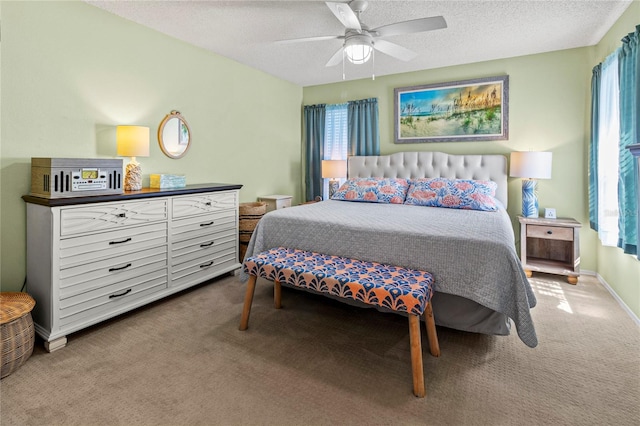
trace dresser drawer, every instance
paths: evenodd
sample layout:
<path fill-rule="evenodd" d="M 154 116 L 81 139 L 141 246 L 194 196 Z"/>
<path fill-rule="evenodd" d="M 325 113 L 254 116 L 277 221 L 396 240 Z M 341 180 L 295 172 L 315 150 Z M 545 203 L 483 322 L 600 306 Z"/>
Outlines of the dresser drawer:
<path fill-rule="evenodd" d="M 60 268 L 65 269 L 71 267 L 90 263 L 95 261 L 128 253 L 140 252 L 155 247 L 167 244 L 167 226 L 166 221 L 145 226 L 98 233 L 84 236 L 61 239 L 60 244 Z"/>
<path fill-rule="evenodd" d="M 167 219 L 167 200 L 148 201 L 98 204 L 82 207 L 69 208 L 61 210 L 60 218 L 61 222 L 61 236 L 67 236 L 96 231 L 111 230 L 133 225 L 140 225 Z"/>
<path fill-rule="evenodd" d="M 573 239 L 574 232 L 573 228 L 551 226 L 531 225 L 527 225 L 526 230 L 526 236 L 529 237 L 546 239 L 555 240 L 572 241 Z"/>
<path fill-rule="evenodd" d="M 215 254 L 209 257 L 199 258 L 179 264 L 181 265 L 173 267 L 171 286 L 178 286 L 202 282 L 218 275 L 223 271 L 238 265 L 237 252 L 234 245 L 234 247 Z"/>
<path fill-rule="evenodd" d="M 207 193 L 195 195 L 183 196 L 177 196 L 172 199 L 172 214 L 173 218 L 179 218 L 216 212 L 229 209 L 233 210 L 235 215 L 235 210 L 237 205 L 236 192 L 218 192 L 214 193 Z"/>
<path fill-rule="evenodd" d="M 205 265 L 212 257 L 230 250 L 235 250 L 237 243 L 237 236 L 229 232 L 225 234 L 224 232 L 205 242 L 178 246 L 173 248 L 171 256 L 171 264 L 179 267 L 180 264 L 200 259 Z"/>
<path fill-rule="evenodd" d="M 59 283 L 60 291 L 60 298 L 70 297 L 76 294 L 112 284 L 117 282 L 144 275 L 167 267 L 167 246 L 159 246 L 136 253 L 131 253 L 97 261 L 88 264 L 76 266 L 61 270 Z"/>
<path fill-rule="evenodd" d="M 64 326 L 76 322 L 89 320 L 103 316 L 108 316 L 113 312 L 125 306 L 130 305 L 147 296 L 167 288 L 167 270 L 165 268 L 158 271 L 100 287 L 100 288 L 60 300 L 60 324 Z"/>
<path fill-rule="evenodd" d="M 225 230 L 235 230 L 237 221 L 235 211 L 231 210 L 200 216 L 191 217 L 174 221 L 173 220 L 171 232 L 174 242 L 193 239 L 202 235 L 206 235 Z"/>

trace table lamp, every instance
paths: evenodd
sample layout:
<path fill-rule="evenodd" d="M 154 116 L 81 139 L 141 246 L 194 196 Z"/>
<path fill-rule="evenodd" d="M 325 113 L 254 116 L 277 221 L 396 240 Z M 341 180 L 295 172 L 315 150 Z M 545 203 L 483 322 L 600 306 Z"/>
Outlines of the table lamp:
<path fill-rule="evenodd" d="M 322 178 L 329 178 L 329 197 L 330 199 L 338 189 L 338 179 L 347 177 L 347 160 L 322 160 L 321 171 Z"/>
<path fill-rule="evenodd" d="M 125 173 L 124 186 L 124 190 L 138 190 L 142 189 L 142 174 L 140 164 L 136 161 L 136 157 L 149 157 L 149 127 L 130 126 L 117 126 L 116 130 L 117 148 L 117 156 L 127 156 L 131 157 L 131 161 L 127 164 Z"/>
<path fill-rule="evenodd" d="M 522 216 L 529 218 L 539 216 L 537 193 L 537 183 L 536 179 L 550 179 L 552 170 L 552 152 L 512 152 L 510 156 L 510 177 L 522 177 Z"/>

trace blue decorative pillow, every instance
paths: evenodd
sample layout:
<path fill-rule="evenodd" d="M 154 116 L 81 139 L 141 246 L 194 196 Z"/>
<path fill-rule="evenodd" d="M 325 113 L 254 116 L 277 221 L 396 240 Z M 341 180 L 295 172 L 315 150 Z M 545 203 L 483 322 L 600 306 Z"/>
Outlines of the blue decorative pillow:
<path fill-rule="evenodd" d="M 411 180 L 410 184 L 404 204 L 423 206 L 478 210 L 485 211 L 496 211 L 498 208 L 495 196 L 497 185 L 494 181 L 481 181 L 465 179 L 425 178 Z"/>
<path fill-rule="evenodd" d="M 409 182 L 407 179 L 395 178 L 350 178 L 336 191 L 332 197 L 333 200 L 374 202 L 380 203 L 403 204 L 407 191 L 409 187 Z"/>

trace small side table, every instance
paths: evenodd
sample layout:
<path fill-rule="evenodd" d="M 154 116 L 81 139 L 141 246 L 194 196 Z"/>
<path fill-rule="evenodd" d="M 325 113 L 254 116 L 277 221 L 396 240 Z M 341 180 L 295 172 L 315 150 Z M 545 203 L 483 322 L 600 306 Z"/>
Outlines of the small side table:
<path fill-rule="evenodd" d="M 292 196 L 288 195 L 270 195 L 258 197 L 258 201 L 262 201 L 267 203 L 267 212 L 283 208 L 291 207 Z"/>
<path fill-rule="evenodd" d="M 544 218 L 529 218 L 518 216 L 521 228 L 521 262 L 528 278 L 532 276 L 533 271 L 542 272 L 567 276 L 567 282 L 576 285 L 580 274 L 580 259 L 579 230 L 582 225 L 573 218 L 548 219 Z"/>

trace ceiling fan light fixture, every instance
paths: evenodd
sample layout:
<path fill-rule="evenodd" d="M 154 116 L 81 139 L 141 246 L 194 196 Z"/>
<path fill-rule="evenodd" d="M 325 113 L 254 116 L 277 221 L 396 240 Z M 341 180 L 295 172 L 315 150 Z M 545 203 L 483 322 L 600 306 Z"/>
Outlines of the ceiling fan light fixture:
<path fill-rule="evenodd" d="M 368 62 L 372 55 L 373 48 L 371 38 L 364 36 L 354 36 L 347 39 L 344 46 L 344 50 L 347 58 L 351 63 L 358 65 Z"/>

